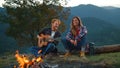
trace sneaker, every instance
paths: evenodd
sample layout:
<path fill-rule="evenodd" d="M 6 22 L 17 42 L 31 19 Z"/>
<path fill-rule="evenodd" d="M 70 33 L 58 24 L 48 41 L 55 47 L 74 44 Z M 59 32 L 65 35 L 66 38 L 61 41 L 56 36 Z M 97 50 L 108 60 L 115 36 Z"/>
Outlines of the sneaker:
<path fill-rule="evenodd" d="M 64 57 L 67 57 L 71 55 L 70 52 L 66 52 L 68 53 L 65 53 Z"/>

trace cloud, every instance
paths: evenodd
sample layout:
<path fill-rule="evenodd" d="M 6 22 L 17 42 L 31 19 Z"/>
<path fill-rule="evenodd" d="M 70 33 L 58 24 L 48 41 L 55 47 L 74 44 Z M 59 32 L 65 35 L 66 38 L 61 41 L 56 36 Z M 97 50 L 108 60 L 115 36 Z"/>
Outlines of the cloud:
<path fill-rule="evenodd" d="M 6 2 L 4 0 L 0 0 L 0 7 L 2 7 L 2 4 Z"/>

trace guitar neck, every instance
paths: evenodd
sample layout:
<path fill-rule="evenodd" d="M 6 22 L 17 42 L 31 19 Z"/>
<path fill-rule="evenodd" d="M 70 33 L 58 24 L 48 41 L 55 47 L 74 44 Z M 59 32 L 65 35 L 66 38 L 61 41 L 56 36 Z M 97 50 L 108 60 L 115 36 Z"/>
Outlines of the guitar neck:
<path fill-rule="evenodd" d="M 47 41 L 50 40 L 60 40 L 62 38 L 59 37 L 57 38 L 50 38 L 46 39 Z"/>

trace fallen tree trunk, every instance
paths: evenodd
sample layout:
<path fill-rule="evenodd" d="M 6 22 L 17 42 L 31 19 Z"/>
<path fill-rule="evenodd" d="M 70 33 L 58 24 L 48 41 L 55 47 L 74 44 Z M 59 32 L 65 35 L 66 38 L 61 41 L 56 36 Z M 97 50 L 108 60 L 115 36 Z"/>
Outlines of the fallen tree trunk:
<path fill-rule="evenodd" d="M 95 54 L 105 53 L 116 52 L 120 52 L 120 44 L 115 44 L 117 45 L 108 45 L 102 46 L 98 46 L 94 48 Z"/>
<path fill-rule="evenodd" d="M 103 53 L 107 53 L 120 52 L 120 44 L 109 45 L 99 46 L 94 46 L 96 45 L 92 42 L 91 44 L 90 42 L 88 46 L 86 46 L 86 54 L 91 55 L 99 54 Z M 75 51 L 77 50 L 73 51 L 72 50 L 73 54 L 75 53 L 78 53 L 80 51 Z M 62 54 L 66 54 L 63 52 L 59 52 L 59 54 L 64 55 Z"/>

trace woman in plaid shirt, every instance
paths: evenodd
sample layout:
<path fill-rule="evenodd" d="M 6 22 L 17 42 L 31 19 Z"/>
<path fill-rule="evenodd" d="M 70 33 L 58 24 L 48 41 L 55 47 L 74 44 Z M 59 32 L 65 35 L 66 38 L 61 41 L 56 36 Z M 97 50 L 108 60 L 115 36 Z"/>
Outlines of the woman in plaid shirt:
<path fill-rule="evenodd" d="M 65 56 L 69 56 L 71 51 L 74 50 L 79 50 L 80 52 L 80 56 L 83 57 L 85 56 L 85 45 L 87 44 L 86 39 L 87 30 L 85 26 L 83 26 L 81 19 L 79 17 L 75 16 L 76 17 L 73 17 L 71 25 L 70 31 L 67 33 L 66 38 L 62 39 L 62 42 L 66 50 L 66 52 Z"/>

